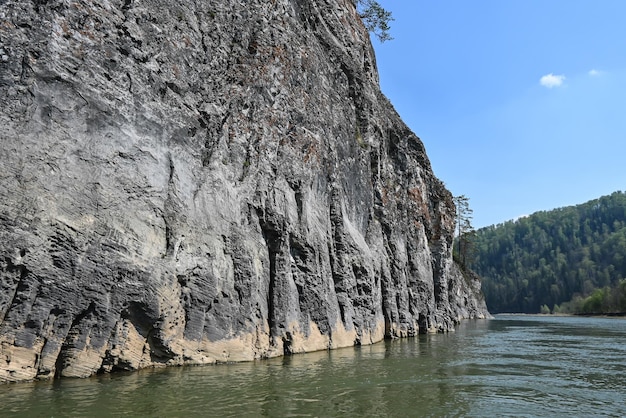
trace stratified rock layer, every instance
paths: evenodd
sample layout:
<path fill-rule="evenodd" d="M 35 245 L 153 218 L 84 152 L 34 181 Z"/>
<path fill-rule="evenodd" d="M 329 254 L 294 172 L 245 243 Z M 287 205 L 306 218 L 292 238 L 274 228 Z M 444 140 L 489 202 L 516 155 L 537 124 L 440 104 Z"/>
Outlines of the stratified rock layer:
<path fill-rule="evenodd" d="M 465 279 L 451 260 L 454 210 L 451 195 L 433 175 L 421 141 L 408 129 L 379 90 L 373 50 L 351 0 L 179 0 L 0 0 L 0 381 L 17 381 L 58 376 L 88 376 L 96 373 L 163 365 L 235 361 L 361 344 L 433 330 L 451 330 L 460 319 L 487 315 L 478 279 Z"/>

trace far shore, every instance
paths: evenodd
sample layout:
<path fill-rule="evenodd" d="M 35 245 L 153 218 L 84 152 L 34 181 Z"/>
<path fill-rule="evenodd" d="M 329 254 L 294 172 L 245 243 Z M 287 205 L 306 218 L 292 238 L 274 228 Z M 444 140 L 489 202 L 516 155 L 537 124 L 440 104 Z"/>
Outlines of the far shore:
<path fill-rule="evenodd" d="M 576 314 L 560 313 L 551 314 L 531 313 L 497 313 L 491 315 L 495 316 L 528 316 L 551 317 L 587 317 L 610 318 L 626 318 L 626 312 L 618 312 L 616 313 L 580 313 Z"/>

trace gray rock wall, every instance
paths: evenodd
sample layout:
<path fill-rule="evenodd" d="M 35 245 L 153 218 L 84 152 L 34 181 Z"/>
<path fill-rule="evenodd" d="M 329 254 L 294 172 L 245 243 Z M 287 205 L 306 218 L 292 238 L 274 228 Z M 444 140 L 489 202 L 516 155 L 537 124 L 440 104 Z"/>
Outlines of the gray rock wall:
<path fill-rule="evenodd" d="M 351 0 L 179 0 L 0 0 L 0 382 L 67 376 L 82 377 L 96 373 L 156 366 L 238 361 L 361 344 L 428 331 L 452 329 L 459 319 L 488 316 L 477 279 L 465 279 L 451 259 L 455 209 L 450 194 L 433 174 L 421 141 L 406 127 L 379 89 L 374 53 Z"/>

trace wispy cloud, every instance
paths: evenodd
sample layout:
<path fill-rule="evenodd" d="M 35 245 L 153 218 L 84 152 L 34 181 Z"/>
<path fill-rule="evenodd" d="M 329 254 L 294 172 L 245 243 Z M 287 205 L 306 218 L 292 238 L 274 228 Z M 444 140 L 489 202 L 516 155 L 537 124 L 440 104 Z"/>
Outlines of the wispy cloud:
<path fill-rule="evenodd" d="M 604 71 L 599 70 L 595 69 L 591 69 L 588 73 L 588 75 L 592 77 L 596 77 L 600 76 L 604 74 Z"/>
<path fill-rule="evenodd" d="M 564 75 L 555 75 L 551 73 L 541 77 L 540 82 L 541 85 L 546 87 L 549 88 L 557 87 L 561 86 L 566 78 Z"/>

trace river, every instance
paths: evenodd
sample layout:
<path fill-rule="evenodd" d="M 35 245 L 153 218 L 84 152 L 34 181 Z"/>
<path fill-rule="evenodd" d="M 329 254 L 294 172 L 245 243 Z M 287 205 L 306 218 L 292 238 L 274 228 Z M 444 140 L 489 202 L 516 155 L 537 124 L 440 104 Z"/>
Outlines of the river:
<path fill-rule="evenodd" d="M 502 315 L 490 320 L 464 321 L 454 333 L 429 335 L 366 346 L 245 363 L 214 366 L 173 368 L 98 376 L 89 379 L 0 385 L 0 417 L 105 417 L 114 416 L 137 417 L 316 417 L 501 416 L 626 416 L 626 319 L 602 318 Z"/>

